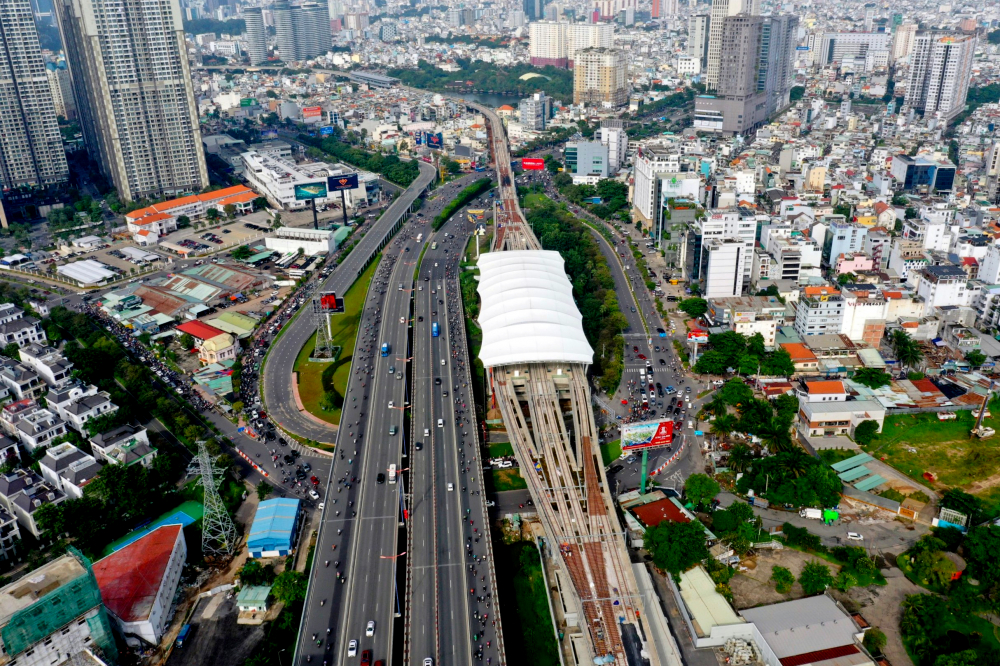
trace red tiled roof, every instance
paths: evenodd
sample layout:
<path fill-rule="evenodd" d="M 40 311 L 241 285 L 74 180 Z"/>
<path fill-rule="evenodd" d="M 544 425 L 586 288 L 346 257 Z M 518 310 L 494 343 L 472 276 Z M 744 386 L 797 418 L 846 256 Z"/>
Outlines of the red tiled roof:
<path fill-rule="evenodd" d="M 148 618 L 177 540 L 182 529 L 182 525 L 164 525 L 149 534 L 93 564 L 93 569 L 104 604 L 115 616 L 126 622 L 142 621 Z M 168 601 L 173 594 L 168 594 Z"/>
<path fill-rule="evenodd" d="M 808 361 L 813 361 L 817 360 L 815 354 L 802 343 L 781 343 L 781 345 L 789 354 L 793 362 Z"/>
<path fill-rule="evenodd" d="M 786 657 L 779 660 L 782 666 L 804 666 L 854 654 L 861 652 L 855 645 L 844 645 L 836 647 Z"/>
<path fill-rule="evenodd" d="M 668 498 L 637 507 L 633 509 L 636 516 L 642 523 L 648 527 L 653 527 L 665 521 L 684 523 L 690 522 L 689 518 L 681 511 L 679 507 Z"/>
<path fill-rule="evenodd" d="M 200 340 L 208 340 L 224 332 L 212 326 L 196 320 L 185 322 L 175 328 L 183 333 L 187 333 Z"/>
<path fill-rule="evenodd" d="M 845 392 L 843 382 L 838 380 L 831 380 L 827 381 L 818 381 L 806 382 L 806 387 L 809 394 L 837 394 Z"/>

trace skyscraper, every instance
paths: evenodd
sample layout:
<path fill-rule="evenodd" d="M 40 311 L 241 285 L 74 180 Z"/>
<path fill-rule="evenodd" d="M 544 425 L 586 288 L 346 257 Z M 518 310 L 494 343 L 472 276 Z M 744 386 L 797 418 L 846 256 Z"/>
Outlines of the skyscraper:
<path fill-rule="evenodd" d="M 288 1 L 278 1 L 272 7 L 276 37 L 276 46 L 282 61 L 288 63 L 300 60 L 296 37 L 293 13 L 300 12 L 299 8 L 292 6 Z"/>
<path fill-rule="evenodd" d="M 574 104 L 587 104 L 609 108 L 617 108 L 627 104 L 630 91 L 627 79 L 627 61 L 623 51 L 609 48 L 588 48 L 577 52 L 574 70 Z"/>
<path fill-rule="evenodd" d="M 293 5 L 283 0 L 273 4 L 274 22 L 277 40 L 277 47 L 283 61 L 287 63 L 313 58 L 328 52 L 332 44 L 328 6 L 325 1 L 307 2 L 300 5 Z"/>
<path fill-rule="evenodd" d="M 179 0 L 165 0 L 157 3 L 123 0 L 56 0 L 55 5 L 73 80 L 84 139 L 92 158 L 100 164 L 104 173 L 110 177 L 123 200 L 176 195 L 201 190 L 209 184 L 185 43 Z"/>
<path fill-rule="evenodd" d="M 1 0 L 0 5 L 0 135 L 0 196 L 10 189 L 22 187 L 42 187 L 65 182 L 68 178 L 68 169 L 45 66 L 41 54 L 36 30 L 29 0 Z"/>
<path fill-rule="evenodd" d="M 911 66 L 904 104 L 926 115 L 940 114 L 942 120 L 949 120 L 964 110 L 971 75 L 973 56 L 976 44 L 976 36 L 951 33 L 918 33 L 911 56 Z"/>
<path fill-rule="evenodd" d="M 914 42 L 918 28 L 917 24 L 909 23 L 911 24 L 901 24 L 893 30 L 892 45 L 892 58 L 893 62 L 897 62 L 908 59 L 914 45 Z"/>
<path fill-rule="evenodd" d="M 264 23 L 262 7 L 249 7 L 244 9 L 243 14 L 246 27 L 246 33 L 248 46 L 247 50 L 251 65 L 257 65 L 266 61 L 267 57 L 266 29 Z"/>
<path fill-rule="evenodd" d="M 688 55 L 699 59 L 701 67 L 701 71 L 706 71 L 707 65 L 709 34 L 710 18 L 708 14 L 690 16 L 688 23 Z"/>
<path fill-rule="evenodd" d="M 705 72 L 705 82 L 708 89 L 713 90 L 717 88 L 719 84 L 721 49 L 724 32 L 724 18 L 742 13 L 755 16 L 759 10 L 759 0 L 713 0 L 710 14 L 709 29 L 708 51 Z"/>

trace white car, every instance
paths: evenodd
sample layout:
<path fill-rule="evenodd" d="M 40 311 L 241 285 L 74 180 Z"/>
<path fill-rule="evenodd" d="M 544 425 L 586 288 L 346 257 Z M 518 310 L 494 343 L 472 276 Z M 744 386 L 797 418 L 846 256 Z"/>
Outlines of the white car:
<path fill-rule="evenodd" d="M 405 317 L 402 317 L 402 315 L 399 319 L 399 323 L 405 323 Z"/>
<path fill-rule="evenodd" d="M 375 621 L 371 620 L 367 622 L 366 629 L 366 636 L 371 638 L 374 634 L 375 630 Z"/>
<path fill-rule="evenodd" d="M 863 535 L 855 532 L 847 532 L 847 540 L 859 541 L 863 541 L 864 539 Z"/>
<path fill-rule="evenodd" d="M 442 358 L 440 362 L 442 366 L 445 366 L 446 364 L 446 360 Z"/>
<path fill-rule="evenodd" d="M 447 486 L 447 490 L 450 492 L 454 490 L 454 484 L 452 483 L 448 483 Z"/>
<path fill-rule="evenodd" d="M 429 429 L 425 428 L 424 431 L 424 437 L 428 437 L 429 435 Z"/>
<path fill-rule="evenodd" d="M 437 422 L 437 427 L 441 428 L 442 426 L 443 428 L 443 419 L 438 419 Z"/>
<path fill-rule="evenodd" d="M 432 657 L 425 657 L 423 661 L 423 665 L 421 666 L 434 666 L 434 661 Z"/>
<path fill-rule="evenodd" d="M 388 408 L 391 409 L 394 407 L 394 401 L 389 400 L 391 401 L 388 402 Z"/>
<path fill-rule="evenodd" d="M 317 491 L 313 489 L 309 489 L 308 493 L 311 499 L 315 500 L 319 500 L 319 495 Z"/>
<path fill-rule="evenodd" d="M 357 650 L 358 644 L 355 639 L 350 639 L 348 646 L 348 656 L 353 657 L 357 656 Z"/>

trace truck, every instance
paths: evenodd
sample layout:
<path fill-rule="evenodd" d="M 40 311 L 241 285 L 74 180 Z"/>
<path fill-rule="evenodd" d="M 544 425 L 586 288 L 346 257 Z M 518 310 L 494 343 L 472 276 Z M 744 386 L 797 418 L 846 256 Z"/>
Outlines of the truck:
<path fill-rule="evenodd" d="M 823 515 L 823 511 L 821 509 L 813 508 L 804 508 L 800 510 L 799 515 L 804 518 L 809 519 L 822 520 Z"/>
<path fill-rule="evenodd" d="M 432 325 L 432 336 L 435 337 L 439 337 L 440 333 L 439 326 L 438 322 L 433 322 Z"/>
<path fill-rule="evenodd" d="M 390 464 L 388 471 L 388 480 L 389 484 L 396 484 L 397 468 L 397 464 Z"/>
<path fill-rule="evenodd" d="M 390 351 L 390 347 L 389 343 L 384 342 L 381 346 L 381 356 L 386 357 L 389 355 Z"/>
<path fill-rule="evenodd" d="M 186 624 L 182 626 L 182 627 L 175 641 L 175 646 L 179 648 L 183 647 L 183 643 L 185 639 L 189 636 L 191 629 L 191 624 Z"/>

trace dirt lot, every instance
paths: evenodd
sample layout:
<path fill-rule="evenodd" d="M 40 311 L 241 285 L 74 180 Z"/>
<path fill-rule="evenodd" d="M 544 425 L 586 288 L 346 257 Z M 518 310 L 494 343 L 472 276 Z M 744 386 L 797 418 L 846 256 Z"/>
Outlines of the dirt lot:
<path fill-rule="evenodd" d="M 237 625 L 238 613 L 235 598 L 227 599 L 226 592 L 199 601 L 189 622 L 192 626 L 190 637 L 186 640 L 184 646 L 173 650 L 167 663 L 171 666 L 202 666 L 209 663 L 215 666 L 239 666 L 253 654 L 253 650 L 264 637 L 264 626 Z"/>
<path fill-rule="evenodd" d="M 871 586 L 867 588 L 852 588 L 846 596 L 859 605 L 862 614 L 868 622 L 882 630 L 888 639 L 884 652 L 893 666 L 914 666 L 903 646 L 899 630 L 899 624 L 902 613 L 902 603 L 907 595 L 925 593 L 928 591 L 907 580 L 899 569 L 893 567 L 882 572 L 887 580 L 887 586 Z M 836 597 L 842 596 L 837 592 Z"/>
<path fill-rule="evenodd" d="M 799 582 L 795 583 L 790 593 L 786 595 L 778 593 L 770 579 L 772 568 L 777 565 L 787 567 L 797 579 L 805 564 L 810 561 L 816 561 L 829 566 L 834 576 L 838 573 L 839 567 L 819 558 L 788 548 L 778 551 L 761 550 L 755 557 L 743 561 L 740 565 L 748 567 L 747 571 L 740 571 L 730 580 L 730 586 L 733 591 L 735 605 L 738 610 L 800 598 L 805 596 Z"/>

